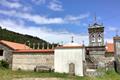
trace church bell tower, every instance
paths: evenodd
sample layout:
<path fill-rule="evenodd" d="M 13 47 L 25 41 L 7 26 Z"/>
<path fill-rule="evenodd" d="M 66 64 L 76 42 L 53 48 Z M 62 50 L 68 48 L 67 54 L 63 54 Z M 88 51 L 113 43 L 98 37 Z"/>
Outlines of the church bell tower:
<path fill-rule="evenodd" d="M 96 20 L 96 16 L 95 18 L 95 22 L 93 24 L 89 25 L 88 29 L 89 35 L 89 46 L 104 46 L 104 28 L 103 24 L 98 24 Z"/>

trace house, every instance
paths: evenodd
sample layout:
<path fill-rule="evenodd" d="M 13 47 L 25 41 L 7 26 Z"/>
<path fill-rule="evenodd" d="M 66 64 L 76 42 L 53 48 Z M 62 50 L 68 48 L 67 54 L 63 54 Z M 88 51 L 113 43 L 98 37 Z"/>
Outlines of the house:
<path fill-rule="evenodd" d="M 70 43 L 65 45 L 55 48 L 57 49 L 55 49 L 54 58 L 54 66 L 55 72 L 63 73 L 67 73 L 74 74 L 79 76 L 83 76 L 84 74 L 84 65 L 83 65 L 85 61 L 85 50 L 84 46 L 82 46 L 79 44 L 74 43 Z"/>
<path fill-rule="evenodd" d="M 40 50 L 42 49 L 36 49 L 36 50 L 29 47 L 24 44 L 17 43 L 3 40 L 0 40 L 0 60 L 4 60 L 8 62 L 10 66 L 9 67 L 13 69 L 11 70 L 19 70 L 17 69 L 26 70 L 34 70 L 36 66 L 47 66 L 51 68 L 53 68 L 54 56 L 54 50 L 50 49 Z"/>
<path fill-rule="evenodd" d="M 8 62 L 10 66 L 11 69 L 12 65 L 12 53 L 14 50 L 23 49 L 30 49 L 30 47 L 29 47 L 24 44 L 17 43 L 3 40 L 0 40 L 0 60 L 4 60 Z"/>

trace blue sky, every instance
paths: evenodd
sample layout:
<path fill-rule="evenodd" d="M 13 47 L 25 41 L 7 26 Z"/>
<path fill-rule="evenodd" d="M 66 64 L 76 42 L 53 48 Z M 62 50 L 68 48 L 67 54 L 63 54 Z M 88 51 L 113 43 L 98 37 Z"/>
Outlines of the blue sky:
<path fill-rule="evenodd" d="M 93 23 L 95 14 L 96 14 L 98 24 L 99 23 L 103 23 L 103 24 L 105 28 L 105 42 L 112 42 L 113 35 L 114 37 L 116 33 L 116 30 L 120 30 L 119 28 L 120 26 L 119 22 L 120 20 L 120 0 L 0 0 L 0 24 L 3 28 L 24 34 L 27 34 L 39 37 L 49 42 L 62 43 L 60 42 L 66 43 L 70 42 L 71 38 L 71 36 L 74 36 L 74 41 L 78 43 L 82 43 L 84 40 L 85 44 L 88 44 L 88 30 L 87 32 L 88 25 Z"/>

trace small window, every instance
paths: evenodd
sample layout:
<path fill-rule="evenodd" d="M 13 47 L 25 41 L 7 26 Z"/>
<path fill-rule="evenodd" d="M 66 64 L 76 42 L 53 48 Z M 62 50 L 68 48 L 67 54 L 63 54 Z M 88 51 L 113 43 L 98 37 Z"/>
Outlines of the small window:
<path fill-rule="evenodd" d="M 92 38 L 92 42 L 95 42 L 95 38 Z"/>
<path fill-rule="evenodd" d="M 101 37 L 100 33 L 98 36 L 99 37 Z"/>
<path fill-rule="evenodd" d="M 3 50 L 0 50 L 0 56 L 3 56 Z"/>
<path fill-rule="evenodd" d="M 101 42 L 102 40 L 103 39 L 99 37 L 98 40 L 98 42 Z"/>

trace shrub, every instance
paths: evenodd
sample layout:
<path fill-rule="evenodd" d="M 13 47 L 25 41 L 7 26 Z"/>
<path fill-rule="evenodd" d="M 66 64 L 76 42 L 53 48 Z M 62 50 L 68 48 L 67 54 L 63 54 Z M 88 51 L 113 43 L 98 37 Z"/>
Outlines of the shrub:
<path fill-rule="evenodd" d="M 1 60 L 0 61 L 0 67 L 7 68 L 9 68 L 9 63 L 7 61 Z"/>

